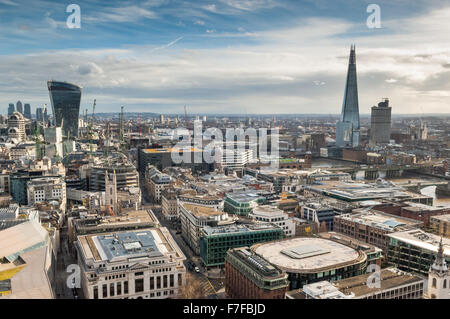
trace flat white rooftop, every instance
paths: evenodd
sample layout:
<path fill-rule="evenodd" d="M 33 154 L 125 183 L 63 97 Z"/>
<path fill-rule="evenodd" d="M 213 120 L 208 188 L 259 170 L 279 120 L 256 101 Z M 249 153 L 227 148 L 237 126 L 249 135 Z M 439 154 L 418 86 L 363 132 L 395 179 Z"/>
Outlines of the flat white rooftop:
<path fill-rule="evenodd" d="M 330 240 L 319 238 L 299 237 L 291 239 L 254 245 L 252 249 L 271 263 L 288 272 L 309 272 L 326 268 L 333 269 L 335 265 L 340 264 L 342 268 L 347 264 L 352 264 L 356 262 L 361 258 L 359 252 L 352 248 Z"/>

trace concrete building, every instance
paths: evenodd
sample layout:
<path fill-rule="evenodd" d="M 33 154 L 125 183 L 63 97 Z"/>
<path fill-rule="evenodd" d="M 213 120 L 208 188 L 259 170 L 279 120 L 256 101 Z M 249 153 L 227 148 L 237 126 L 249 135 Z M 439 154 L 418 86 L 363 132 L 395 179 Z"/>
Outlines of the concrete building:
<path fill-rule="evenodd" d="M 186 259 L 166 228 L 156 228 L 96 235 L 87 235 L 79 236 L 76 245 L 78 253 L 78 264 L 81 270 L 81 285 L 84 295 L 88 299 L 157 299 L 176 298 L 180 288 L 184 286 L 186 271 L 183 261 Z"/>
<path fill-rule="evenodd" d="M 50 153 L 57 157 L 59 156 L 60 158 L 64 157 L 63 142 L 62 131 L 61 127 L 47 127 L 45 128 L 44 129 L 44 141 L 49 144 L 50 144 L 48 148 L 46 148 L 46 155 L 50 155 L 49 154 L 53 147 L 53 152 Z"/>
<path fill-rule="evenodd" d="M 363 212 L 358 212 L 358 210 L 351 214 L 345 214 L 334 217 L 334 231 L 338 232 L 376 246 L 382 249 L 385 256 L 387 255 L 390 239 L 388 235 L 395 232 L 411 229 L 422 226 L 421 222 L 392 215 L 373 210 L 365 211 L 362 208 Z"/>
<path fill-rule="evenodd" d="M 305 237 L 295 237 L 297 238 L 288 239 L 266 243 L 257 244 L 251 247 L 252 251 L 261 256 L 270 263 L 288 274 L 291 290 L 301 288 L 306 284 L 326 280 L 334 281 L 360 275 L 365 273 L 367 265 L 367 256 L 362 250 L 358 250 L 335 241 L 321 238 Z"/>
<path fill-rule="evenodd" d="M 447 215 L 433 216 L 430 219 L 430 228 L 434 230 L 439 236 L 443 236 L 449 238 L 450 238 L 450 214 L 445 214 Z"/>
<path fill-rule="evenodd" d="M 203 227 L 208 226 L 216 227 L 223 225 L 228 225 L 234 223 L 237 219 L 231 217 L 225 212 L 218 210 L 214 208 L 195 204 L 182 203 L 178 205 L 179 210 L 179 214 L 181 225 L 181 235 L 188 245 L 197 255 L 200 255 L 200 238 Z"/>
<path fill-rule="evenodd" d="M 99 191 L 105 191 L 105 172 L 111 174 L 115 171 L 118 190 L 134 187 L 139 187 L 139 177 L 135 167 L 125 159 L 122 160 L 118 159 L 109 159 L 109 163 L 98 163 L 94 165 L 91 169 L 89 176 L 89 190 L 94 192 Z"/>
<path fill-rule="evenodd" d="M 177 199 L 178 193 L 174 190 L 166 189 L 161 192 L 161 201 L 162 213 L 165 219 L 168 220 L 177 220 L 179 219 L 178 210 L 178 197 Z"/>
<path fill-rule="evenodd" d="M 304 285 L 302 289 L 290 291 L 286 294 L 286 299 L 422 299 L 424 294 L 424 279 L 418 276 L 412 274 L 406 273 L 394 268 L 386 268 L 381 270 L 379 280 L 379 287 L 374 283 L 370 285 L 373 273 L 369 273 L 333 282 L 326 281 L 322 281 L 310 284 Z"/>
<path fill-rule="evenodd" d="M 233 248 L 228 251 L 225 260 L 225 291 L 227 298 L 234 299 L 283 299 L 289 285 L 289 283 L 287 279 L 288 275 L 275 267 L 253 252 L 247 247 Z"/>
<path fill-rule="evenodd" d="M 430 268 L 434 261 L 440 247 L 440 243 L 441 237 L 424 231 L 419 229 L 415 229 L 387 234 L 390 239 L 388 253 L 388 262 L 395 267 L 405 271 L 417 273 L 424 276 L 428 276 Z M 443 238 L 442 244 L 443 254 L 443 258 L 445 258 L 448 264 L 450 261 L 450 239 Z"/>
<path fill-rule="evenodd" d="M 153 168 L 146 176 L 146 183 L 148 194 L 153 201 L 157 203 L 161 203 L 161 195 L 164 190 L 168 189 L 172 182 L 172 178 L 168 175 L 162 173 L 155 168 Z"/>
<path fill-rule="evenodd" d="M 227 193 L 225 198 L 224 205 L 224 210 L 229 213 L 238 215 L 247 216 L 251 213 L 254 208 L 261 204 L 264 204 L 266 200 L 263 196 L 258 195 L 255 191 L 243 191 L 241 192 L 233 192 Z"/>
<path fill-rule="evenodd" d="M 317 223 L 319 230 L 333 231 L 334 227 L 334 216 L 338 214 L 333 208 L 323 204 L 316 202 L 308 202 L 301 206 L 300 217 L 306 220 L 311 221 Z"/>
<path fill-rule="evenodd" d="M 371 107 L 371 117 L 370 140 L 370 145 L 374 146 L 380 143 L 389 143 L 390 139 L 391 127 L 391 111 L 392 109 L 389 105 L 389 99 L 383 99 L 383 101 L 377 104 L 379 105 Z"/>
<path fill-rule="evenodd" d="M 0 299 L 51 299 L 55 298 L 54 290 L 56 271 L 56 252 L 53 245 L 52 237 L 55 231 L 54 229 L 46 229 L 42 226 L 37 218 L 33 218 L 0 230 Z"/>
<path fill-rule="evenodd" d="M 294 221 L 290 218 L 288 214 L 274 206 L 263 205 L 261 206 L 257 206 L 248 216 L 258 222 L 264 222 L 274 224 L 283 229 L 284 233 L 286 237 L 291 237 L 295 236 L 295 229 L 296 229 Z"/>
<path fill-rule="evenodd" d="M 55 201 L 58 202 L 59 209 L 64 213 L 66 210 L 66 186 L 65 182 L 62 178 L 58 177 L 44 177 L 42 178 L 36 178 L 31 180 L 27 182 L 27 196 L 29 205 L 34 205 L 38 203 Z"/>
<path fill-rule="evenodd" d="M 23 141 L 25 141 L 26 137 L 25 126 L 25 120 L 23 115 L 19 112 L 14 112 L 9 116 L 8 121 L 8 135 L 9 139 L 10 139 L 16 143 Z"/>

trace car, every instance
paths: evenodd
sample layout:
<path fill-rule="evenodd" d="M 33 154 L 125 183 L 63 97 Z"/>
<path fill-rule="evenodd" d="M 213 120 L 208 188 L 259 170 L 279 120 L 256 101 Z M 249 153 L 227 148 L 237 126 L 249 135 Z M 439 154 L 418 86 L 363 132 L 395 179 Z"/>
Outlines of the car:
<path fill-rule="evenodd" d="M 194 270 L 195 270 L 196 273 L 199 273 L 200 271 L 199 267 L 195 266 Z"/>

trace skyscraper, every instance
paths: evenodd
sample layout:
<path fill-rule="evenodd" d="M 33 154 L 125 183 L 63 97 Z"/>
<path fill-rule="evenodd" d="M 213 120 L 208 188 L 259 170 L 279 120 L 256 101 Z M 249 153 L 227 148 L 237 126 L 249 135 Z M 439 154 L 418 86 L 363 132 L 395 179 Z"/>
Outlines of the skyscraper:
<path fill-rule="evenodd" d="M 23 106 L 21 101 L 19 100 L 16 104 L 16 111 L 22 114 L 23 114 Z"/>
<path fill-rule="evenodd" d="M 25 105 L 24 103 L 24 115 L 27 119 L 31 119 L 31 108 L 30 104 L 26 103 Z"/>
<path fill-rule="evenodd" d="M 42 122 L 44 119 L 43 108 L 36 108 L 36 119 L 38 122 Z"/>
<path fill-rule="evenodd" d="M 12 114 L 12 113 L 16 111 L 15 106 L 13 103 L 10 103 L 8 109 L 8 116 Z"/>
<path fill-rule="evenodd" d="M 383 101 L 377 104 L 379 105 L 371 107 L 371 122 L 370 141 L 370 145 L 374 146 L 378 143 L 389 143 L 390 138 L 391 126 L 391 107 L 389 107 L 389 99 L 383 99 Z"/>
<path fill-rule="evenodd" d="M 358 98 L 357 81 L 356 64 L 355 45 L 351 46 L 349 62 L 344 97 L 342 108 L 341 117 L 336 126 L 336 145 L 339 147 L 357 147 L 359 144 L 360 125 L 359 116 L 359 107 Z"/>
<path fill-rule="evenodd" d="M 48 81 L 48 86 L 55 126 L 62 126 L 63 132 L 65 136 L 78 137 L 78 123 L 81 94 L 81 87 L 66 82 Z"/>

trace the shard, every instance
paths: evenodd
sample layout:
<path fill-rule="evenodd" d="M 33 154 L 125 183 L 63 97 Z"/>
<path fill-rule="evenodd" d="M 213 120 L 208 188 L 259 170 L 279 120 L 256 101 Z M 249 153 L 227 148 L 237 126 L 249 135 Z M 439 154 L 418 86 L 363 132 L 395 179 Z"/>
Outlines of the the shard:
<path fill-rule="evenodd" d="M 345 89 L 341 115 L 336 127 L 336 145 L 339 147 L 357 147 L 359 144 L 360 124 L 359 115 L 359 109 L 357 83 L 355 46 L 353 44 L 350 50 L 350 55 Z"/>

